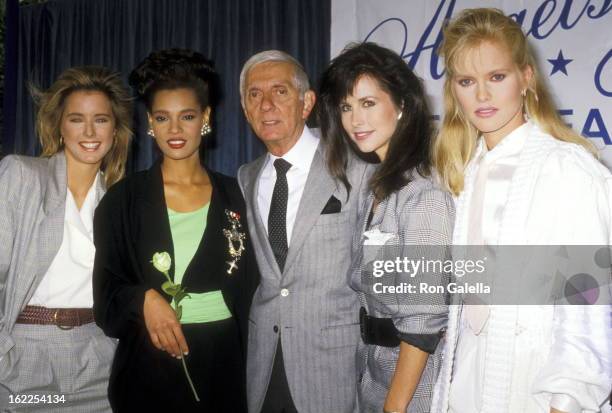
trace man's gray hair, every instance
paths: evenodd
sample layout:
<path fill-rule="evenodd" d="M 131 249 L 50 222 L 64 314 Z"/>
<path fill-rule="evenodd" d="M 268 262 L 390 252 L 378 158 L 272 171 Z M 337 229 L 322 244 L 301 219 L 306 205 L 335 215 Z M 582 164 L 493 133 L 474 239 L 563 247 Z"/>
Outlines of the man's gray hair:
<path fill-rule="evenodd" d="M 250 69 L 259 64 L 267 62 L 283 62 L 291 64 L 294 69 L 294 86 L 299 90 L 300 99 L 302 99 L 307 91 L 310 90 L 310 85 L 308 77 L 302 65 L 292 56 L 284 52 L 277 50 L 267 50 L 254 55 L 247 60 L 243 66 L 240 75 L 240 87 L 241 103 L 244 108 L 246 89 L 246 78 Z"/>

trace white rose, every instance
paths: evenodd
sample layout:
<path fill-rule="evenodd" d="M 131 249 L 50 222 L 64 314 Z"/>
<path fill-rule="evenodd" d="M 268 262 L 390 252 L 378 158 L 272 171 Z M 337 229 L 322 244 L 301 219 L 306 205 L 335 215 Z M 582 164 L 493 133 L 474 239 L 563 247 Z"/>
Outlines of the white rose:
<path fill-rule="evenodd" d="M 171 257 L 167 252 L 156 252 L 153 256 L 151 261 L 154 267 L 159 271 L 166 274 L 169 270 L 172 262 Z"/>

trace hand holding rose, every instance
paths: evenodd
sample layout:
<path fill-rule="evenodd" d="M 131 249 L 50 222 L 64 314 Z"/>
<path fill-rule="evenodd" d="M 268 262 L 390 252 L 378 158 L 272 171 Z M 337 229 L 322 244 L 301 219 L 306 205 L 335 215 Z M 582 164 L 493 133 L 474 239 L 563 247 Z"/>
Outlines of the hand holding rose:
<path fill-rule="evenodd" d="M 183 354 L 187 355 L 189 351 L 182 329 L 175 312 L 167 301 L 154 289 L 150 289 L 145 293 L 144 308 L 144 319 L 146 328 L 155 347 L 166 352 L 179 359 Z"/>

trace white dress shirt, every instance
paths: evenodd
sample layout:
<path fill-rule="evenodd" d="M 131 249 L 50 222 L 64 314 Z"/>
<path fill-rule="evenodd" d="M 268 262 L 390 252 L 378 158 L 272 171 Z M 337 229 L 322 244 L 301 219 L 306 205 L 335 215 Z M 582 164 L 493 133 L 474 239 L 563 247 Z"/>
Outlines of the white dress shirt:
<path fill-rule="evenodd" d="M 93 308 L 92 275 L 95 252 L 93 241 L 93 221 L 94 211 L 99 201 L 96 196 L 97 180 L 102 179 L 98 173 L 79 211 L 72 194 L 68 188 L 66 194 L 63 240 L 58 252 L 29 302 L 28 305 L 41 306 L 51 308 Z"/>
<path fill-rule="evenodd" d="M 469 245 L 498 245 L 501 222 L 508 197 L 511 180 L 518 166 L 521 153 L 528 135 L 525 131 L 527 124 L 516 129 L 489 151 L 483 138 L 477 143 L 480 154 L 476 160 L 475 182 L 468 218 L 467 240 Z M 486 322 L 489 315 L 488 305 L 468 305 L 463 308 L 460 324 L 461 331 L 455 357 L 455 367 L 449 400 L 450 412 L 480 412 L 482 405 L 482 390 L 484 375 L 484 356 L 486 348 Z"/>
<path fill-rule="evenodd" d="M 286 218 L 287 240 L 289 246 L 291 241 L 292 232 L 300 202 L 310 169 L 311 164 L 319 144 L 319 140 L 308 127 L 304 126 L 303 132 L 296 143 L 282 158 L 292 165 L 286 175 L 289 191 Z M 274 166 L 274 161 L 280 157 L 268 153 L 262 172 L 259 179 L 259 185 L 257 199 L 261 219 L 267 232 L 268 230 L 268 219 L 273 191 L 276 181 L 276 170 Z"/>
<path fill-rule="evenodd" d="M 477 162 L 478 163 L 468 222 L 468 243 L 474 245 L 498 245 L 499 231 L 505 207 L 507 202 L 510 185 L 513 176 L 519 163 L 520 154 L 524 146 L 527 135 L 524 131 L 527 127 L 526 123 L 508 135 L 491 150 L 487 148 L 485 141 L 481 138 L 479 144 L 482 150 Z"/>

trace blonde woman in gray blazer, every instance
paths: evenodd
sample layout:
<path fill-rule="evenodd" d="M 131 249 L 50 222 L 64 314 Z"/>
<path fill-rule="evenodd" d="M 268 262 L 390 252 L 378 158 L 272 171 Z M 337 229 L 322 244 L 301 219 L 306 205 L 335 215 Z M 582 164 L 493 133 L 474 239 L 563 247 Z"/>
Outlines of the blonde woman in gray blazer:
<path fill-rule="evenodd" d="M 0 410 L 83 412 L 110 411 L 107 396 L 107 381 L 116 344 L 93 323 L 91 278 L 94 254 L 92 223 L 94 210 L 105 189 L 122 177 L 129 143 L 131 110 L 129 96 L 117 74 L 100 67 L 79 67 L 65 70 L 47 91 L 38 93 L 37 131 L 43 147 L 42 157 L 8 156 L 0 162 L 0 313 Z"/>
<path fill-rule="evenodd" d="M 380 163 L 370 181 L 370 195 L 360 208 L 360 218 L 354 238 L 353 259 L 350 271 L 350 284 L 359 294 L 361 304 L 360 319 L 362 338 L 358 366 L 359 373 L 358 408 L 360 412 L 429 412 L 433 388 L 439 371 L 443 346 L 439 344 L 446 326 L 448 309 L 448 295 L 445 288 L 450 274 L 426 274 L 419 272 L 408 275 L 395 267 L 395 258 L 443 260 L 449 257 L 448 250 L 453 228 L 454 208 L 451 196 L 436 186 L 430 175 L 430 142 L 432 133 L 425 93 L 419 80 L 400 57 L 390 50 L 370 43 L 349 46 L 330 64 L 321 81 L 320 105 L 320 119 L 322 131 L 330 147 L 328 166 L 337 178 L 347 183 L 345 167 L 349 150 L 374 157 Z M 396 292 L 382 287 L 418 286 L 422 281 L 437 288 L 435 293 L 423 294 L 402 290 Z M 392 266 L 385 265 L 384 270 L 371 261 L 389 259 Z"/>

